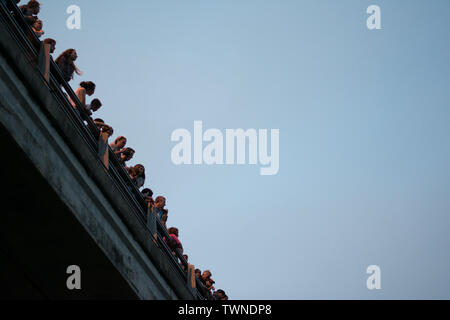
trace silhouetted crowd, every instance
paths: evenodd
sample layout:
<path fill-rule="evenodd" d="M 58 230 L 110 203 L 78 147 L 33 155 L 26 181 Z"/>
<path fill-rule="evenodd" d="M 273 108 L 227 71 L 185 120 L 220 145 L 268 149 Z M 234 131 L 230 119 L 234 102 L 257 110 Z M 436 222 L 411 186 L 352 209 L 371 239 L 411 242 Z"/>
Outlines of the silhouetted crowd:
<path fill-rule="evenodd" d="M 141 193 L 148 205 L 149 212 L 155 215 L 160 221 L 162 225 L 166 228 L 170 238 L 164 240 L 167 245 L 176 259 L 177 253 L 183 256 L 188 262 L 188 255 L 184 254 L 182 244 L 179 238 L 179 229 L 174 227 L 167 228 L 168 212 L 166 208 L 166 198 L 163 196 L 158 196 L 153 200 L 153 191 L 148 188 L 144 188 Z M 123 165 L 129 176 L 138 189 L 143 188 L 146 181 L 146 170 L 143 164 L 137 164 L 133 166 L 127 166 L 127 162 L 131 160 L 135 155 L 135 151 L 132 147 L 127 147 L 128 139 L 124 136 L 118 136 L 109 146 L 117 158 L 120 164 Z M 56 58 L 55 63 L 59 68 L 64 80 L 68 82 L 74 78 L 74 74 L 81 76 L 82 72 L 75 63 L 78 57 L 76 49 L 67 49 Z M 91 81 L 82 81 L 79 86 L 74 92 L 81 105 L 90 116 L 102 107 L 102 103 L 98 98 L 94 98 L 88 104 L 88 98 L 94 95 L 96 87 L 95 83 Z M 229 300 L 224 291 L 220 289 L 216 291 L 214 286 L 215 282 L 211 277 L 212 275 L 210 270 L 202 271 L 195 268 L 195 276 L 200 284 L 197 288 L 202 294 L 212 300 Z M 27 4 L 18 6 L 26 21 L 30 26 L 35 34 L 39 38 L 45 34 L 43 27 L 43 22 L 38 17 L 40 10 L 40 3 L 35 0 L 31 0 Z M 97 118 L 93 122 L 101 132 L 107 132 L 108 136 L 113 136 L 113 129 L 104 122 L 103 119 Z M 48 38 L 43 40 L 43 43 L 49 45 L 51 54 L 55 52 L 56 42 L 54 39 Z M 73 107 L 77 109 L 78 102 L 73 101 L 67 96 Z M 187 273 L 186 266 L 179 261 L 181 268 Z M 17 5 L 21 0 L 14 0 Z"/>

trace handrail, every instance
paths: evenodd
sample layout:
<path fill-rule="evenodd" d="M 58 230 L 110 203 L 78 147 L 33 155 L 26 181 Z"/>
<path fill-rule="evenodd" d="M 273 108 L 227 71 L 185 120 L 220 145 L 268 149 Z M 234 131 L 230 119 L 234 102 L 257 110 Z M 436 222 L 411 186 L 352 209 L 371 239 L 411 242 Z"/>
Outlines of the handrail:
<path fill-rule="evenodd" d="M 72 89 L 69 84 L 65 81 L 59 68 L 54 61 L 50 58 L 50 74 L 48 86 L 50 90 L 56 94 L 55 99 L 56 97 L 65 113 L 69 115 L 73 122 L 84 138 L 92 148 L 97 149 L 100 132 Z M 16 41 L 24 50 L 27 54 L 30 63 L 37 64 L 38 53 L 40 49 L 41 43 L 24 18 L 17 5 L 10 0 L 0 0 L 0 6 L 3 10 L 3 16 L 7 18 L 11 28 L 12 34 Z M 138 188 L 133 182 L 125 169 L 109 146 L 106 147 L 109 153 L 109 166 L 108 173 L 118 185 L 118 189 L 122 192 L 134 209 L 135 215 L 145 228 L 147 228 L 145 220 L 147 212 L 147 204 Z M 170 258 L 176 265 L 176 269 L 186 281 L 187 276 L 178 263 L 177 257 L 187 270 L 188 264 L 180 252 L 176 252 L 176 258 L 172 253 L 165 242 L 163 238 L 169 239 L 170 237 L 167 231 L 157 217 L 156 221 L 157 229 L 157 244 Z M 204 299 L 207 297 L 202 296 L 199 290 L 194 290 L 196 298 Z M 67 98 L 70 98 L 75 104 L 75 109 Z M 62 92 L 63 87 L 66 93 Z M 195 280 L 199 283 L 198 279 Z"/>

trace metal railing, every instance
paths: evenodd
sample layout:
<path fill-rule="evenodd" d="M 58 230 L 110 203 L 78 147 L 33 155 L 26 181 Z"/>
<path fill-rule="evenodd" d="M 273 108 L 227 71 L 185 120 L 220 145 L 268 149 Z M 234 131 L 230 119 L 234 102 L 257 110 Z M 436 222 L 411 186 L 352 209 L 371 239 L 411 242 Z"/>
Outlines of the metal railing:
<path fill-rule="evenodd" d="M 50 57 L 49 82 L 45 81 L 44 76 L 42 79 L 46 84 L 56 100 L 58 101 L 62 111 L 70 118 L 73 124 L 81 136 L 92 151 L 97 152 L 99 144 L 100 131 L 70 86 L 65 80 L 59 68 L 54 61 Z M 26 21 L 16 4 L 9 0 L 0 0 L 1 16 L 8 26 L 11 35 L 22 49 L 27 58 L 29 63 L 33 64 L 37 67 L 39 53 L 42 47 L 40 41 Z M 108 160 L 107 174 L 111 177 L 117 188 L 127 200 L 133 209 L 134 214 L 143 227 L 148 230 L 147 221 L 149 215 L 154 214 L 148 207 L 141 193 L 130 177 L 128 173 L 120 162 L 115 154 L 109 146 L 107 146 Z M 176 257 L 163 239 L 170 239 L 169 234 L 157 217 L 156 219 L 156 243 L 167 256 L 169 260 L 173 262 L 176 271 L 187 281 L 188 281 L 186 272 L 182 269 L 178 261 L 188 270 L 188 264 L 181 253 L 177 251 Z M 206 299 L 207 297 L 201 294 L 200 291 L 194 288 L 192 292 L 197 299 Z M 196 286 L 202 286 L 201 282 L 196 278 Z M 75 104 L 75 108 L 69 100 L 69 99 Z"/>

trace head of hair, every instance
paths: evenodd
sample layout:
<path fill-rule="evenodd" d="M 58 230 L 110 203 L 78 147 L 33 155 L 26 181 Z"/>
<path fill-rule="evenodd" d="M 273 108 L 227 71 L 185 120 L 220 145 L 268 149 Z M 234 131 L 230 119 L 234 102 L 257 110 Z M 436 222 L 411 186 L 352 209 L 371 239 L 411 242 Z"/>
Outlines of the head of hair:
<path fill-rule="evenodd" d="M 98 99 L 96 98 L 91 101 L 91 107 L 93 110 L 94 111 L 98 110 L 102 105 L 101 101 Z"/>
<path fill-rule="evenodd" d="M 224 290 L 220 289 L 219 289 L 215 292 L 220 293 L 224 296 L 226 295 Z"/>
<path fill-rule="evenodd" d="M 82 87 L 86 89 L 87 91 L 91 90 L 95 90 L 96 84 L 91 81 L 84 81 L 80 83 L 80 87 Z"/>
<path fill-rule="evenodd" d="M 43 40 L 44 44 L 52 44 L 56 45 L 56 41 L 54 39 L 50 38 L 47 38 Z"/>
<path fill-rule="evenodd" d="M 30 0 L 27 4 L 27 6 L 29 9 L 33 9 L 40 8 L 40 3 L 38 1 L 34 0 Z"/>
<path fill-rule="evenodd" d="M 211 271 L 208 269 L 207 269 L 203 271 L 203 274 L 207 273 L 208 274 L 207 278 L 211 277 L 212 275 Z"/>
<path fill-rule="evenodd" d="M 131 159 L 134 155 L 135 151 L 132 148 L 128 147 L 126 148 L 124 148 L 122 152 L 121 150 L 121 157 L 124 156 L 126 160 L 124 161 L 127 161 Z"/>
<path fill-rule="evenodd" d="M 147 188 L 143 189 L 141 192 L 144 196 L 151 197 L 153 196 L 153 191 L 151 189 Z"/>
<path fill-rule="evenodd" d="M 168 229 L 168 233 L 171 234 L 173 234 L 177 236 L 178 238 L 179 231 L 176 227 L 172 227 Z"/>
<path fill-rule="evenodd" d="M 159 206 L 163 204 L 162 203 L 166 200 L 165 197 L 161 196 L 157 196 L 155 200 L 155 203 L 156 207 L 161 208 L 159 209 L 163 209 L 164 208 Z"/>
<path fill-rule="evenodd" d="M 76 53 L 76 50 L 72 48 L 73 49 L 68 49 L 61 53 L 55 61 L 57 63 L 62 59 L 66 59 L 70 57 L 75 51 Z"/>
<path fill-rule="evenodd" d="M 96 118 L 95 120 L 94 118 L 94 122 L 97 122 L 104 123 L 104 120 L 100 118 Z"/>
<path fill-rule="evenodd" d="M 145 168 L 142 164 L 138 164 L 133 167 L 133 175 L 137 177 L 143 177 L 145 180 Z M 141 172 L 143 173 L 139 173 L 139 170 L 143 171 Z"/>
<path fill-rule="evenodd" d="M 126 140 L 126 137 L 122 136 L 120 136 L 115 139 L 115 144 L 116 144 L 121 141 L 124 140 Z"/>

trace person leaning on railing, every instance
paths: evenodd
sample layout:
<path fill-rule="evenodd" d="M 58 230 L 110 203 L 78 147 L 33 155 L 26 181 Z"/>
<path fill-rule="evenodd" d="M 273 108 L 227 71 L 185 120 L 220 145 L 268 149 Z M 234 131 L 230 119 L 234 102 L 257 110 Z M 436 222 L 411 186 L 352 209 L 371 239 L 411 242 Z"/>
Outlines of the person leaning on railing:
<path fill-rule="evenodd" d="M 38 19 L 37 19 L 33 25 L 32 28 L 36 36 L 39 38 L 45 33 L 42 29 L 43 29 L 43 24 L 42 20 Z"/>
<path fill-rule="evenodd" d="M 58 66 L 59 67 L 65 81 L 68 82 L 73 79 L 73 74 L 75 71 L 78 75 L 82 75 L 82 72 L 77 68 L 78 67 L 74 64 L 78 57 L 77 53 L 75 49 L 68 49 L 61 53 L 55 61 L 55 62 Z"/>
<path fill-rule="evenodd" d="M 92 112 L 95 112 L 99 110 L 102 106 L 102 104 L 100 100 L 96 98 L 95 99 L 94 98 L 88 106 L 87 104 L 87 108 L 89 115 L 92 115 Z"/>
<path fill-rule="evenodd" d="M 209 294 L 208 296 L 208 291 L 206 287 L 206 283 L 203 277 L 202 271 L 199 269 L 195 269 L 195 277 L 200 281 L 198 282 L 197 283 L 197 288 L 204 297 L 208 297 L 208 299 L 212 299 L 212 298 Z M 210 271 L 208 270 L 207 270 L 208 272 Z"/>
<path fill-rule="evenodd" d="M 96 84 L 91 81 L 83 81 L 82 83 L 81 81 L 79 88 L 75 89 L 75 94 L 80 102 L 81 102 L 81 105 L 87 109 L 86 102 L 86 95 L 91 96 L 95 93 Z M 75 101 L 71 100 L 71 103 L 74 108 L 76 108 L 76 105 Z"/>
<path fill-rule="evenodd" d="M 90 116 L 92 113 L 98 111 L 102 106 L 102 102 L 98 99 L 93 99 L 90 104 L 86 104 L 86 95 L 90 96 L 94 94 L 96 86 L 93 82 L 89 81 L 85 82 L 84 81 L 80 83 L 80 88 L 76 89 L 75 93 L 81 103 L 82 107 L 83 105 Z M 76 108 L 76 103 L 72 100 L 71 99 L 71 103 L 74 108 Z"/>
<path fill-rule="evenodd" d="M 117 154 L 125 147 L 127 142 L 127 138 L 123 136 L 120 136 L 116 138 L 115 141 L 110 144 L 110 147 L 115 154 Z"/>
<path fill-rule="evenodd" d="M 103 119 L 97 118 L 98 119 L 93 119 L 94 123 L 101 133 L 102 132 L 107 133 L 109 137 L 113 135 L 114 131 L 112 127 L 104 123 Z"/>
<path fill-rule="evenodd" d="M 163 211 L 166 204 L 166 198 L 162 196 L 158 196 L 157 198 L 156 196 L 154 207 L 154 212 L 157 216 L 159 220 L 162 220 L 162 217 L 164 213 L 164 211 Z"/>
<path fill-rule="evenodd" d="M 172 251 L 172 254 L 176 256 L 176 254 L 177 250 L 180 254 L 183 254 L 183 247 L 180 240 L 179 239 L 179 232 L 178 228 L 174 227 L 172 227 L 168 229 L 168 233 L 170 237 L 170 239 L 163 238 L 166 243 Z"/>
<path fill-rule="evenodd" d="M 153 198 L 153 192 L 151 189 L 147 188 L 146 188 L 142 190 L 141 193 L 145 200 L 148 206 L 151 210 L 153 210 L 154 204 L 155 202 Z"/>
<path fill-rule="evenodd" d="M 126 147 L 115 154 L 119 157 L 119 163 L 123 165 L 124 166 L 126 166 L 126 162 L 132 159 L 135 153 L 135 150 L 129 147 Z"/>
<path fill-rule="evenodd" d="M 19 8 L 22 13 L 24 16 L 26 21 L 30 26 L 34 24 L 38 18 L 36 15 L 40 12 L 40 4 L 38 1 L 32 0 L 25 5 L 20 6 Z"/>
<path fill-rule="evenodd" d="M 131 179 L 139 189 L 144 185 L 145 181 L 145 168 L 143 165 L 139 164 L 133 167 L 127 168 L 127 170 L 129 174 Z"/>
<path fill-rule="evenodd" d="M 213 295 L 214 299 L 216 300 L 220 300 L 224 301 L 228 300 L 228 296 L 226 294 L 224 290 L 220 289 L 216 291 Z"/>
<path fill-rule="evenodd" d="M 211 278 L 212 274 L 210 270 L 205 270 L 202 274 L 199 280 L 202 284 L 205 287 L 207 296 L 209 300 L 213 300 L 213 298 L 211 290 L 214 290 L 214 286 L 212 285 L 216 282 Z"/>
<path fill-rule="evenodd" d="M 53 54 L 56 48 L 56 41 L 53 39 L 51 38 L 47 38 L 43 40 L 44 45 L 45 44 L 49 44 L 50 46 L 50 54 Z"/>

